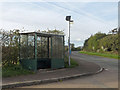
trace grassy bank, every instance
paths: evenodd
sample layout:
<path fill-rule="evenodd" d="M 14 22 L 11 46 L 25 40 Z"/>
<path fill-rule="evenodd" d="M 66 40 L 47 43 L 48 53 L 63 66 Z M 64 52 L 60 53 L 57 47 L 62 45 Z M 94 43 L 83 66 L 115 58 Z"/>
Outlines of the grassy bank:
<path fill-rule="evenodd" d="M 71 58 L 71 66 L 68 65 L 69 60 L 68 56 L 65 56 L 65 68 L 71 68 L 75 67 L 79 65 L 78 62 Z"/>
<path fill-rule="evenodd" d="M 33 74 L 34 72 L 21 68 L 23 67 L 19 65 L 12 65 L 10 66 L 6 66 L 2 67 L 2 77 L 10 77 L 22 75 Z"/>
<path fill-rule="evenodd" d="M 93 55 L 105 57 L 111 58 L 118 59 L 118 55 L 114 54 L 107 53 L 103 53 L 91 52 L 80 51 L 80 53 L 89 55 Z"/>

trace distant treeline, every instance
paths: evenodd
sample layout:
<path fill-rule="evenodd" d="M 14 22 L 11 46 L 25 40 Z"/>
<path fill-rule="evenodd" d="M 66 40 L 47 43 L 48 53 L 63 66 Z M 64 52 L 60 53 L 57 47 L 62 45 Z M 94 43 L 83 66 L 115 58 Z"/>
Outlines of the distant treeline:
<path fill-rule="evenodd" d="M 82 50 L 82 46 L 75 47 L 75 44 L 73 43 L 71 43 L 71 51 L 81 51 Z M 68 51 L 68 46 L 65 46 L 65 51 Z"/>
<path fill-rule="evenodd" d="M 99 32 L 94 35 L 90 35 L 92 36 L 86 40 L 85 41 L 83 49 L 84 51 L 97 52 L 110 52 L 117 53 L 118 51 L 118 34 L 117 33 L 115 34 L 107 34 Z"/>

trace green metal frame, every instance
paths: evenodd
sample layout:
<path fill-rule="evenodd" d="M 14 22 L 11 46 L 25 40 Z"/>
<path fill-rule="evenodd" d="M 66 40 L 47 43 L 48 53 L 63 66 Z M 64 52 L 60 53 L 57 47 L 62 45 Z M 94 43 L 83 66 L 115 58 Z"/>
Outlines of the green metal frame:
<path fill-rule="evenodd" d="M 47 37 L 47 44 L 48 42 L 47 46 L 48 50 L 47 49 L 48 56 L 48 60 L 51 60 L 51 66 L 50 64 L 51 68 L 52 69 L 63 68 L 64 66 L 64 53 L 65 55 L 64 50 L 65 50 L 64 43 L 64 35 L 60 35 L 48 34 L 39 33 L 35 32 L 31 32 L 31 33 L 20 33 L 19 38 L 19 49 L 20 51 L 21 46 L 20 39 L 21 41 L 20 36 L 21 35 L 27 35 L 27 46 L 28 44 L 28 35 L 31 34 L 33 37 L 34 35 L 34 58 L 28 59 L 29 58 L 24 59 L 26 58 L 22 59 L 20 57 L 20 52 L 19 52 L 19 56 L 20 62 L 23 67 L 27 69 L 32 70 L 36 72 L 39 65 L 37 64 L 41 62 L 39 61 L 43 61 L 46 60 L 47 62 L 47 58 L 43 59 L 45 58 L 41 58 L 41 59 L 37 57 L 37 37 L 40 37 L 38 36 L 43 37 Z M 53 44 L 53 36 L 57 36 L 62 37 L 63 41 L 63 51 L 62 49 L 63 53 L 61 54 L 63 54 L 63 58 L 54 58 L 53 55 L 53 47 L 54 49 L 52 42 Z M 51 52 L 51 57 L 49 57 L 49 52 L 50 54 L 49 49 L 49 42 L 50 44 L 49 39 L 51 40 L 51 50 L 50 48 Z"/>
<path fill-rule="evenodd" d="M 35 51 L 34 53 L 35 55 L 35 61 L 36 63 L 35 64 L 36 68 L 35 66 L 35 71 L 37 71 L 37 35 L 35 32 L 34 41 L 35 46 L 34 44 L 35 48 L 34 47 Z"/>

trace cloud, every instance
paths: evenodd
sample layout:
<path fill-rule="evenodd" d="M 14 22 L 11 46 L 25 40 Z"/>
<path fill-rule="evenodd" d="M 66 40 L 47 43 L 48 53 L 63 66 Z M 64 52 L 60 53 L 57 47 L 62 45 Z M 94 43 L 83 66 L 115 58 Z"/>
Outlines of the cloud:
<path fill-rule="evenodd" d="M 119 2 L 119 0 L 0 0 L 0 2 Z"/>
<path fill-rule="evenodd" d="M 67 45 L 68 31 L 68 25 L 66 21 L 65 20 L 65 16 L 68 15 L 72 15 L 73 21 L 74 19 L 74 23 L 71 27 L 71 41 L 73 44 L 74 42 L 76 46 L 83 45 L 84 40 L 88 38 L 91 34 L 94 34 L 98 32 L 99 31 L 106 33 L 110 30 L 116 27 L 117 27 L 117 17 L 113 19 L 105 20 L 104 18 L 100 17 L 97 15 L 90 12 L 86 12 L 83 8 L 87 7 L 88 3 L 51 3 L 45 2 L 47 3 L 27 3 L 21 2 L 23 3 L 6 3 L 0 4 L 0 5 L 2 8 L 1 12 L 0 12 L 2 15 L 2 23 L 0 24 L 0 28 L 3 28 L 8 30 L 13 29 L 17 29 L 15 28 L 22 29 L 23 27 L 26 29 L 30 31 L 34 31 L 39 29 L 42 30 L 46 30 L 47 28 L 52 29 L 57 29 L 64 30 L 66 35 L 65 39 Z M 104 15 L 103 16 L 103 17 L 109 13 L 115 13 L 116 8 L 112 9 L 109 6 L 109 11 L 108 9 L 103 10 Z M 96 10 L 96 14 L 100 12 Z M 89 6 L 88 8 L 90 8 Z"/>

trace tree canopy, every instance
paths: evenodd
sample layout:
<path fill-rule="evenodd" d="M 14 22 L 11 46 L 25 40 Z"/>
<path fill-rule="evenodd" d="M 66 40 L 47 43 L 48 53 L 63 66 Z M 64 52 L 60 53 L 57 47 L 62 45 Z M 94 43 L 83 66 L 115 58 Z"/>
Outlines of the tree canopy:
<path fill-rule="evenodd" d="M 84 45 L 83 50 L 88 51 L 101 52 L 110 51 L 117 52 L 118 50 L 118 34 L 108 34 L 97 32 L 99 33 L 97 33 L 89 38 L 85 40 L 85 41 Z"/>

